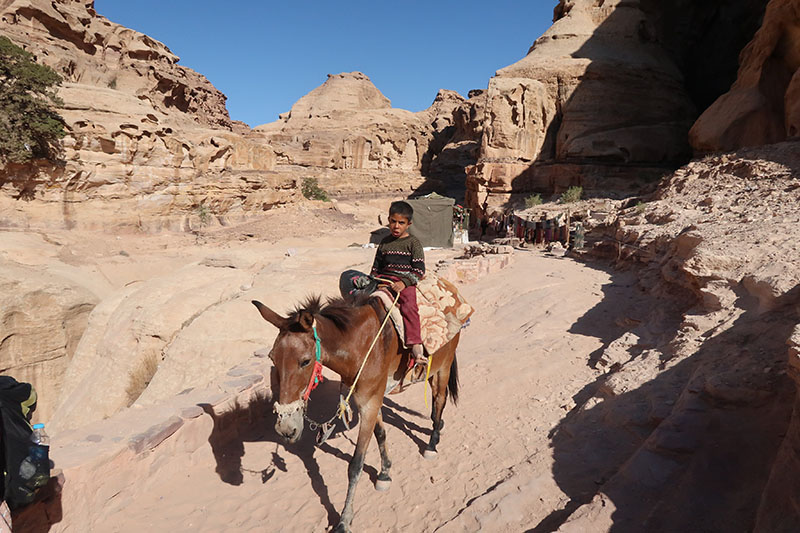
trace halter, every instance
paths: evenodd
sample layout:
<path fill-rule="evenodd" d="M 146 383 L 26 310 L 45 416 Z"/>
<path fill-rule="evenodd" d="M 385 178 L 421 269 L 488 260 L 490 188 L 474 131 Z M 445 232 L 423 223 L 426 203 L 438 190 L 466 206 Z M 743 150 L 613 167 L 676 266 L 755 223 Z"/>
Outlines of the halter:
<path fill-rule="evenodd" d="M 323 367 L 321 360 L 321 341 L 317 333 L 316 327 L 315 325 L 312 326 L 315 342 L 315 355 L 316 359 L 309 383 L 305 390 L 302 401 L 307 402 L 311 393 L 323 380 L 323 374 L 322 376 Z"/>

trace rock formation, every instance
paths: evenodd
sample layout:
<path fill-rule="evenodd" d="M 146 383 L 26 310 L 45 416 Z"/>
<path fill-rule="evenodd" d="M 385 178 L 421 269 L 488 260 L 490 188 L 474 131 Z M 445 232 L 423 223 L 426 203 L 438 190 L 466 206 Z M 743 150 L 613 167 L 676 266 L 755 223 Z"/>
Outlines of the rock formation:
<path fill-rule="evenodd" d="M 795 142 L 710 157 L 688 164 L 669 177 L 647 204 L 623 210 L 602 242 L 619 262 L 642 264 L 643 285 L 662 302 L 654 313 L 661 316 L 669 301 L 683 306 L 683 319 L 668 340 L 650 334 L 645 321 L 633 325 L 634 340 L 597 392 L 603 403 L 585 408 L 582 418 L 613 416 L 613 423 L 642 431 L 640 439 L 604 479 L 594 498 L 581 495 L 582 504 L 558 531 L 573 532 L 608 523 L 623 530 L 732 530 L 744 523 L 752 531 L 796 531 L 800 525 L 797 495 L 799 472 L 796 453 L 800 437 L 798 358 L 798 245 L 786 240 L 800 221 L 793 207 L 798 203 L 800 160 Z M 573 421 L 560 439 L 566 457 L 571 446 L 599 447 L 610 446 L 604 439 L 581 444 L 569 439 Z M 624 412 L 618 406 L 628 404 L 642 407 Z M 657 510 L 673 509 L 667 518 Z"/>
<path fill-rule="evenodd" d="M 137 32 L 111 22 L 94 12 L 93 1 L 57 0 L 16 0 L 0 4 L 0 28 L 10 39 L 34 54 L 38 61 L 55 69 L 64 79 L 60 93 L 68 135 L 64 142 L 63 161 L 59 164 L 11 165 L 0 170 L 0 217 L 6 225 L 24 226 L 29 224 L 97 226 L 124 225 L 181 227 L 200 207 L 213 215 L 267 208 L 292 196 L 292 183 L 270 172 L 274 165 L 274 155 L 268 146 L 233 131 L 234 127 L 225 107 L 225 97 L 201 75 L 177 64 L 178 58 L 163 44 Z M 19 200 L 40 200 L 34 208 L 20 209 Z"/>
<path fill-rule="evenodd" d="M 162 43 L 111 22 L 96 13 L 91 0 L 16 0 L 0 4 L 0 28 L 16 43 L 31 51 L 37 60 L 55 69 L 65 80 L 59 93 L 65 104 L 61 112 L 68 130 L 61 161 L 55 165 L 42 161 L 27 165 L 9 165 L 0 170 L 0 223 L 20 227 L 40 225 L 82 227 L 135 226 L 146 230 L 163 228 L 188 229 L 215 219 L 238 218 L 299 198 L 298 186 L 307 178 L 316 178 L 331 195 L 392 194 L 407 195 L 419 189 L 430 190 L 441 183 L 425 178 L 433 161 L 453 135 L 453 112 L 466 101 L 454 93 L 443 90 L 428 110 L 416 113 L 394 108 L 363 73 L 338 74 L 298 101 L 279 121 L 251 130 L 246 124 L 232 122 L 225 107 L 225 97 L 200 74 L 179 65 L 177 57 Z M 472 162 L 462 145 L 434 167 L 436 176 L 464 175 L 463 167 Z"/>
<path fill-rule="evenodd" d="M 470 206 L 481 206 L 490 192 L 492 204 L 496 206 L 508 201 L 512 192 L 539 190 L 559 191 L 571 185 L 586 184 L 584 176 L 598 173 L 575 166 L 563 167 L 559 164 L 603 165 L 604 177 L 633 175 L 624 167 L 668 165 L 689 157 L 686 133 L 695 115 L 694 107 L 684 88 L 682 74 L 648 31 L 648 21 L 638 2 L 618 2 L 562 1 L 556 9 L 555 23 L 531 48 L 524 59 L 499 71 L 489 82 L 484 130 L 478 163 L 470 172 L 468 190 Z"/>
<path fill-rule="evenodd" d="M 325 190 L 339 197 L 357 194 L 395 192 L 407 195 L 424 186 L 432 162 L 454 135 L 454 112 L 465 104 L 465 100 L 453 91 L 440 91 L 429 109 L 416 113 L 391 107 L 390 102 L 362 72 L 333 74 L 320 86 L 298 100 L 289 112 L 281 115 L 278 121 L 253 128 L 275 150 L 277 170 L 304 178 L 316 178 Z"/>
<path fill-rule="evenodd" d="M 767 7 L 762 26 L 741 54 L 741 63 L 737 79 L 731 88 L 700 116 L 690 132 L 690 141 L 695 150 L 700 152 L 725 151 L 777 142 L 800 135 L 800 37 L 800 3 L 796 0 L 771 0 Z"/>
<path fill-rule="evenodd" d="M 533 44 L 525 58 L 501 70 L 489 82 L 484 131 L 477 165 L 469 170 L 468 189 L 469 204 L 481 211 L 485 202 L 488 209 L 504 208 L 514 195 L 560 192 L 574 184 L 596 192 L 627 194 L 687 161 L 692 152 L 686 134 L 698 114 L 734 82 L 737 54 L 757 30 L 766 0 L 698 3 L 679 1 L 666 6 L 649 0 L 598 2 L 587 0 L 562 0 L 555 9 L 553 26 Z"/>

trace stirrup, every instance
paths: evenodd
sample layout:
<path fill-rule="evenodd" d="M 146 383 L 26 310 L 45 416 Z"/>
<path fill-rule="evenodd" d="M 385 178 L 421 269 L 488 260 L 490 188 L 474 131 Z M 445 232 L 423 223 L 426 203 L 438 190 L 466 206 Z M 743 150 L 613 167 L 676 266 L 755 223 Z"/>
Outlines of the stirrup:
<path fill-rule="evenodd" d="M 424 362 L 416 362 L 411 368 L 407 374 L 410 376 L 409 384 L 419 383 L 425 381 L 426 371 L 428 362 L 427 360 Z"/>

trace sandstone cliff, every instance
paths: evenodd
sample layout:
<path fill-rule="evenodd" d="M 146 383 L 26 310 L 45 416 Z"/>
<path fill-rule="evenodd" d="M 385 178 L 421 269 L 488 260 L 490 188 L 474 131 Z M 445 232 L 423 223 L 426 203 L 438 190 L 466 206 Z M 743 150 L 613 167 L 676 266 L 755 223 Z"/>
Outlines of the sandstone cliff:
<path fill-rule="evenodd" d="M 503 209 L 512 199 L 535 192 L 557 194 L 573 184 L 603 195 L 628 194 L 686 162 L 692 153 L 686 134 L 698 115 L 734 82 L 738 54 L 757 29 L 767 0 L 698 3 L 680 0 L 668 6 L 647 0 L 599 2 L 588 0 L 562 0 L 555 9 L 553 26 L 533 44 L 525 58 L 497 72 L 489 82 L 484 130 L 477 164 L 468 172 L 468 202 L 474 208 Z"/>
<path fill-rule="evenodd" d="M 753 39 L 742 52 L 738 77 L 733 86 L 700 116 L 690 133 L 690 140 L 696 151 L 703 152 L 729 150 L 778 142 L 800 134 L 800 74 L 800 9 L 800 3 L 796 0 L 771 0 L 768 4 L 762 25 Z"/>
<path fill-rule="evenodd" d="M 253 128 L 275 150 L 277 171 L 295 174 L 301 179 L 308 177 L 317 178 L 323 189 L 339 197 L 373 193 L 378 194 L 392 192 L 405 196 L 421 188 L 430 190 L 434 185 L 426 182 L 433 161 L 454 137 L 454 112 L 465 105 L 465 99 L 451 91 L 440 91 L 429 109 L 416 113 L 391 107 L 390 102 L 362 72 L 333 74 L 320 86 L 298 100 L 288 113 L 282 114 L 278 121 Z M 454 169 L 443 169 L 440 164 L 438 175 L 452 173 Z M 469 161 L 460 163 L 461 176 L 464 167 Z"/>
<path fill-rule="evenodd" d="M 638 2 L 596 2 L 580 1 L 561 1 L 557 9 L 554 25 L 534 43 L 524 59 L 499 71 L 489 82 L 484 129 L 478 164 L 471 170 L 468 187 L 471 206 L 481 206 L 488 197 L 494 206 L 508 202 L 513 191 L 558 190 L 577 184 L 598 187 L 587 178 L 598 175 L 597 165 L 602 165 L 603 181 L 615 176 L 630 177 L 642 171 L 626 171 L 625 166 L 664 166 L 689 157 L 686 133 L 695 115 L 694 107 L 684 88 L 682 74 L 661 46 L 646 32 L 648 21 Z"/>
<path fill-rule="evenodd" d="M 163 44 L 137 32 L 111 22 L 96 13 L 92 1 L 58 0 L 16 0 L 0 3 L 0 29 L 15 42 L 33 53 L 37 60 L 55 69 L 64 79 L 60 94 L 65 104 L 61 112 L 68 130 L 61 164 L 12 165 L 0 170 L 0 217 L 5 225 L 24 226 L 31 224 L 82 226 L 137 225 L 141 227 L 183 227 L 200 208 L 213 215 L 267 208 L 292 196 L 292 183 L 271 173 L 275 156 L 267 145 L 236 132 L 225 107 L 225 97 L 201 75 L 177 64 L 178 58 Z M 39 201 L 21 207 L 19 199 Z"/>

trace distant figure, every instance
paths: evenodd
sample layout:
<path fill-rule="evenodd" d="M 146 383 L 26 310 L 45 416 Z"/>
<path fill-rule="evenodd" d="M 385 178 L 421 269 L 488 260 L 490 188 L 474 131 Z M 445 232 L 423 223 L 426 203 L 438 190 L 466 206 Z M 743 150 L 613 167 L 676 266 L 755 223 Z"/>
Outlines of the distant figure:
<path fill-rule="evenodd" d="M 419 240 L 408 233 L 413 217 L 413 208 L 407 202 L 399 201 L 391 203 L 388 221 L 391 234 L 380 241 L 370 275 L 393 281 L 390 288 L 395 294 L 399 294 L 398 304 L 403 318 L 406 345 L 411 347 L 415 365 L 427 364 L 421 337 L 419 315 L 416 297 L 416 286 L 425 273 L 424 254 L 423 248 Z"/>

